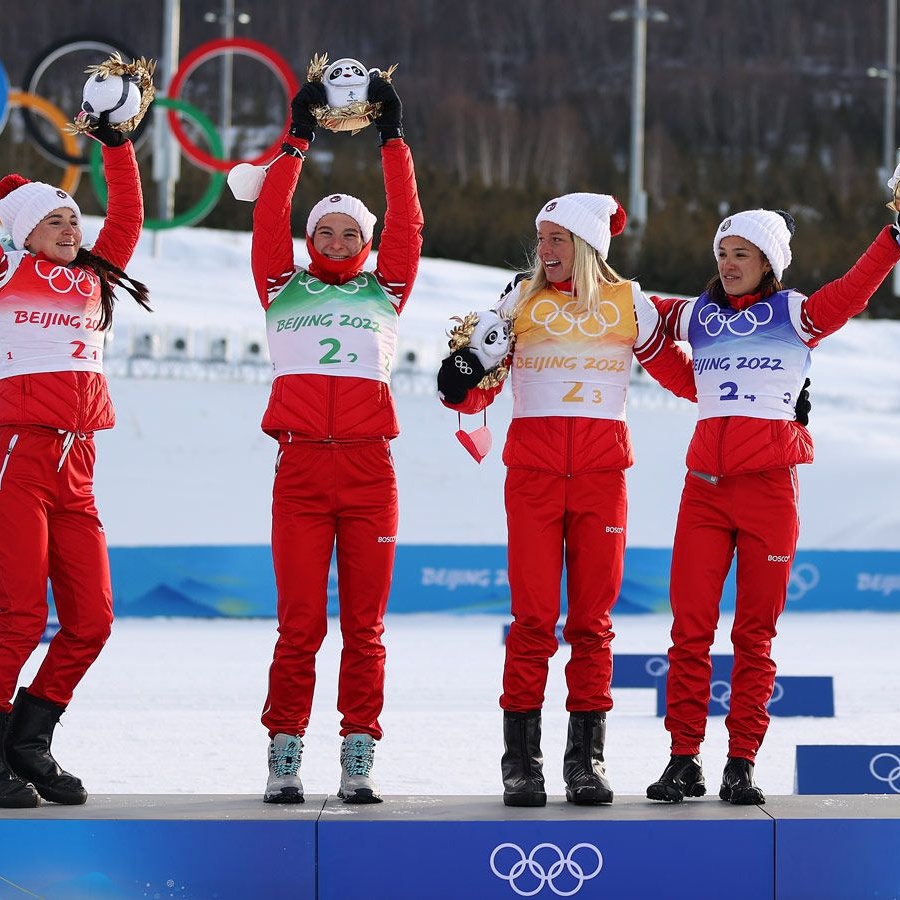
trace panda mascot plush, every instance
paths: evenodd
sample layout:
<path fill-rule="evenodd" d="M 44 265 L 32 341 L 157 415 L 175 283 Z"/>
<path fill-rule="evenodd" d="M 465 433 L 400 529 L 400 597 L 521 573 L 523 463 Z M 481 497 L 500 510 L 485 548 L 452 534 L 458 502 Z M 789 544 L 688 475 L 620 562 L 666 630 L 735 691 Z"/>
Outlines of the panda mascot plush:
<path fill-rule="evenodd" d="M 458 323 L 449 333 L 450 354 L 443 361 L 438 374 L 438 391 L 441 398 L 452 405 L 462 403 L 473 386 L 488 390 L 501 384 L 508 375 L 514 340 L 511 321 L 492 310 L 470 313 L 462 318 L 454 317 L 453 321 Z M 491 434 L 487 426 L 485 413 L 484 424 L 473 432 L 465 432 L 460 424 L 455 436 L 477 462 L 481 462 L 491 448 Z"/>

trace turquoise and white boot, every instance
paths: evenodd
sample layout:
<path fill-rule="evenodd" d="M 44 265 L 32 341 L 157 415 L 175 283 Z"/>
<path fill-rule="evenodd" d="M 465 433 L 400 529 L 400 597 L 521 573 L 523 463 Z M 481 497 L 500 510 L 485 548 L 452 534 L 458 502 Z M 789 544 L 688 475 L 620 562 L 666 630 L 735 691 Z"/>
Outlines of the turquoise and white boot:
<path fill-rule="evenodd" d="M 300 736 L 279 733 L 271 740 L 268 750 L 269 774 L 263 802 L 272 803 L 304 803 L 303 786 L 298 774 L 302 755 L 303 743 Z"/>
<path fill-rule="evenodd" d="M 370 734 L 351 734 L 344 737 L 340 756 L 342 769 L 340 787 L 338 795 L 346 803 L 358 804 L 383 802 L 380 793 L 371 778 L 371 772 L 374 760 L 375 741 Z"/>

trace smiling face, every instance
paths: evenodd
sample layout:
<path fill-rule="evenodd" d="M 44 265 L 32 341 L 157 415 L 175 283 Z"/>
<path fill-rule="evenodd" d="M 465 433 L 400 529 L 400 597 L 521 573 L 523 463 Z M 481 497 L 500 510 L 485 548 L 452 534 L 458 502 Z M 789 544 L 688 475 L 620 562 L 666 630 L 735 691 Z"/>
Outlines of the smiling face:
<path fill-rule="evenodd" d="M 765 256 L 759 248 L 747 239 L 737 236 L 729 236 L 722 239 L 719 245 L 717 256 L 718 273 L 725 291 L 728 295 L 737 297 L 756 292 L 765 274 L 772 268 Z"/>
<path fill-rule="evenodd" d="M 34 254 L 41 254 L 52 261 L 65 265 L 73 261 L 81 246 L 82 234 L 78 215 L 69 207 L 62 207 L 52 211 L 42 219 L 25 240 L 24 247 Z"/>
<path fill-rule="evenodd" d="M 321 217 L 316 225 L 312 238 L 314 248 L 325 257 L 332 259 L 343 259 L 355 256 L 361 251 L 364 245 L 359 225 L 352 217 L 342 213 L 330 213 Z"/>
<path fill-rule="evenodd" d="M 537 236 L 537 255 L 548 281 L 552 284 L 571 279 L 574 268 L 575 247 L 572 235 L 567 229 L 547 221 L 540 221 Z"/>

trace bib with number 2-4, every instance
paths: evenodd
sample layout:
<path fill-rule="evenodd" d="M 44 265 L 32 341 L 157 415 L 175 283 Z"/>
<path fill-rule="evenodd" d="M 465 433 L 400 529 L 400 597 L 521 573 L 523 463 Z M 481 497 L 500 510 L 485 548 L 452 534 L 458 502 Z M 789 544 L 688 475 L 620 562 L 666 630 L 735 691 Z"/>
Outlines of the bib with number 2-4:
<path fill-rule="evenodd" d="M 792 324 L 789 307 L 789 291 L 781 291 L 740 311 L 720 306 L 705 293 L 695 301 L 688 328 L 688 336 L 691 345 L 700 419 L 733 416 L 770 419 L 794 419 L 797 394 L 810 367 L 810 352 Z"/>

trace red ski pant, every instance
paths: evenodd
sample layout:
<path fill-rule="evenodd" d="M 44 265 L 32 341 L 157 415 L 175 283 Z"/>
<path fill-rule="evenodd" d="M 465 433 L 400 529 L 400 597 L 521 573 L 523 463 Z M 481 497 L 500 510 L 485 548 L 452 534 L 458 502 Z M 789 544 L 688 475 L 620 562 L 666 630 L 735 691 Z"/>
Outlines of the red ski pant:
<path fill-rule="evenodd" d="M 48 428 L 0 426 L 0 603 L 0 709 L 9 711 L 21 669 L 39 643 L 48 619 L 48 578 L 51 587 L 60 626 L 29 688 L 29 693 L 63 707 L 67 706 L 78 683 L 99 654 L 110 634 L 113 615 L 108 550 L 93 496 L 94 443 L 91 436 L 77 437 Z"/>
<path fill-rule="evenodd" d="M 381 640 L 393 569 L 398 518 L 398 499 L 395 475 L 388 441 L 347 443 L 281 442 L 273 495 L 272 549 L 278 598 L 278 636 L 270 669 L 268 695 L 261 720 L 271 737 L 278 733 L 304 734 L 309 724 L 315 684 L 315 660 L 327 630 L 327 591 L 331 558 L 336 545 L 340 625 L 343 643 L 339 675 L 337 706 L 342 715 L 341 734 L 366 733 L 379 740 L 383 734 L 378 719 L 384 705 L 385 651 Z"/>
<path fill-rule="evenodd" d="M 755 473 L 721 477 L 716 485 L 689 472 L 686 477 L 675 533 L 670 588 L 673 621 L 667 681 L 667 712 L 664 725 L 671 735 L 673 754 L 696 755 L 705 736 L 711 681 L 710 649 L 717 626 L 723 585 L 736 552 L 737 556 L 735 617 L 731 635 L 734 651 L 729 712 L 725 721 L 729 736 L 729 755 L 754 761 L 770 721 L 766 706 L 773 692 L 776 667 L 770 655 L 778 618 L 785 606 L 790 570 L 799 534 L 797 469 L 787 467 Z"/>
<path fill-rule="evenodd" d="M 535 470 L 511 468 L 506 475 L 505 494 L 508 529 L 508 567 L 513 621 L 507 638 L 501 707 L 507 711 L 525 712 L 543 707 L 549 659 L 559 649 L 555 629 L 560 613 L 561 579 L 565 562 L 568 606 L 564 635 L 572 650 L 565 672 L 568 691 L 566 707 L 569 712 L 608 711 L 613 705 L 610 689 L 612 673 L 611 610 L 620 592 L 623 573 L 627 504 L 625 476 L 622 470 L 602 471 L 569 477 Z"/>

